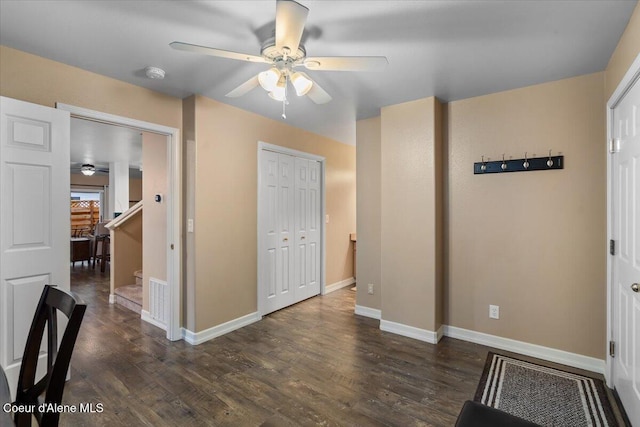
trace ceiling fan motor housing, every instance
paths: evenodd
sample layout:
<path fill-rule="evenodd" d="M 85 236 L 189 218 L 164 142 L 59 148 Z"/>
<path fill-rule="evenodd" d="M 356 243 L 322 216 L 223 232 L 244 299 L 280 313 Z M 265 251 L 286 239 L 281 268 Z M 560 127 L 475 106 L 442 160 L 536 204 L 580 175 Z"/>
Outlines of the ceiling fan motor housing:
<path fill-rule="evenodd" d="M 299 44 L 297 51 L 294 53 L 288 52 L 284 52 L 276 48 L 275 37 L 271 37 L 264 42 L 261 49 L 261 55 L 265 58 L 277 64 L 278 61 L 281 61 L 292 64 L 296 62 L 300 61 L 306 57 L 306 51 L 303 45 Z"/>

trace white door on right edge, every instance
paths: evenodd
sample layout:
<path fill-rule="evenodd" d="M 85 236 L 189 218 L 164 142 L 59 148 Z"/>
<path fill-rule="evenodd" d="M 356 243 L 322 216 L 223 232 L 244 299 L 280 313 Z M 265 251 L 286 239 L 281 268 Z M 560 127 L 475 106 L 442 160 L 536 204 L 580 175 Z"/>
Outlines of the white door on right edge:
<path fill-rule="evenodd" d="M 619 145 L 619 151 L 613 155 L 613 202 L 614 238 L 617 242 L 613 265 L 614 337 L 616 344 L 616 354 L 614 359 L 614 384 L 629 418 L 634 426 L 640 426 L 640 288 L 640 220 L 640 82 L 637 81 L 613 112 L 614 136 Z"/>

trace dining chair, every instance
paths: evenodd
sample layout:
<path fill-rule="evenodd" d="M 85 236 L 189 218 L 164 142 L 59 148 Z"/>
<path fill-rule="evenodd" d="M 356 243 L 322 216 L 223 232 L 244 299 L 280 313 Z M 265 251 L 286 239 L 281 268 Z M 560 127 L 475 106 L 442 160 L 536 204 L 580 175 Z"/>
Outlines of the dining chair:
<path fill-rule="evenodd" d="M 92 245 L 93 249 L 92 264 L 92 268 L 95 269 L 96 261 L 100 263 L 101 272 L 105 271 L 106 262 L 110 261 L 110 255 L 109 251 L 110 241 L 110 231 L 105 226 L 108 222 L 104 222 L 100 223 L 97 223 L 94 230 Z"/>
<path fill-rule="evenodd" d="M 52 427 L 58 425 L 60 413 L 51 411 L 39 412 L 38 408 L 43 402 L 47 408 L 50 404 L 59 405 L 62 399 L 66 377 L 76 340 L 87 305 L 79 297 L 72 293 L 68 293 L 46 284 L 39 300 L 36 310 L 28 335 L 19 375 L 15 405 L 35 405 L 34 413 L 16 413 L 14 419 L 16 426 L 31 426 L 32 414 L 40 426 Z M 47 370 L 43 378 L 36 382 L 36 372 L 45 326 L 47 326 Z M 57 312 L 62 313 L 69 319 L 58 348 Z M 44 393 L 44 401 L 39 397 Z"/>

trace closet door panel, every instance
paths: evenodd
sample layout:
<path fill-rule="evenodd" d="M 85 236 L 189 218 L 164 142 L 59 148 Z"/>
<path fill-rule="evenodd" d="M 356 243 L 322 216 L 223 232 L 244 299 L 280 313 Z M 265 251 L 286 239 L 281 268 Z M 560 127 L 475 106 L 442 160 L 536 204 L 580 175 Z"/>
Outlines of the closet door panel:
<path fill-rule="evenodd" d="M 305 159 L 295 158 L 295 165 L 295 241 L 296 247 L 295 272 L 296 300 L 299 301 L 306 298 L 307 293 L 306 291 L 309 281 L 309 275 L 308 264 L 309 255 L 307 238 L 309 222 L 309 161 Z"/>
<path fill-rule="evenodd" d="M 295 184 L 293 172 L 294 172 L 294 157 L 288 155 L 278 154 L 279 164 L 278 188 L 279 192 L 278 219 L 280 258 L 279 257 L 281 276 L 279 281 L 281 295 L 289 294 L 283 299 L 289 306 L 295 298 L 292 283 L 294 263 L 292 249 L 292 244 L 294 225 L 294 190 Z"/>
<path fill-rule="evenodd" d="M 264 150 L 261 153 L 261 193 L 260 206 L 261 224 L 261 244 L 259 260 L 260 266 L 259 281 L 264 315 L 294 303 L 295 297 L 291 281 L 293 269 L 293 259 L 291 243 L 293 224 L 293 213 L 294 179 L 293 181 L 294 161 L 293 156 L 288 156 Z"/>
<path fill-rule="evenodd" d="M 307 240 L 309 247 L 308 269 L 309 273 L 308 286 L 309 297 L 320 293 L 321 249 L 320 251 L 321 241 L 322 218 L 321 195 L 321 166 L 319 162 L 315 161 L 309 161 L 309 216 Z"/>

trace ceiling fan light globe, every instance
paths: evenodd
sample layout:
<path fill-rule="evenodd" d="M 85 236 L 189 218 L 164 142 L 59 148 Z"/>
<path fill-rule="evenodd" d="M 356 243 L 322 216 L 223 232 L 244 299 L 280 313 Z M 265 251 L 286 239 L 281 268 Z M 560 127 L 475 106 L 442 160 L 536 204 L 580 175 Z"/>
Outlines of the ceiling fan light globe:
<path fill-rule="evenodd" d="M 313 81 L 308 78 L 304 75 L 300 73 L 296 72 L 291 77 L 291 81 L 295 89 L 297 96 L 302 96 L 307 94 L 313 85 Z"/>
<path fill-rule="evenodd" d="M 272 91 L 270 91 L 268 95 L 273 99 L 279 101 L 284 101 L 285 97 L 285 88 L 280 86 L 276 86 Z"/>
<path fill-rule="evenodd" d="M 278 82 L 280 80 L 281 74 L 279 70 L 275 68 L 270 69 L 262 72 L 258 74 L 258 81 L 262 88 L 269 92 L 275 89 Z"/>

